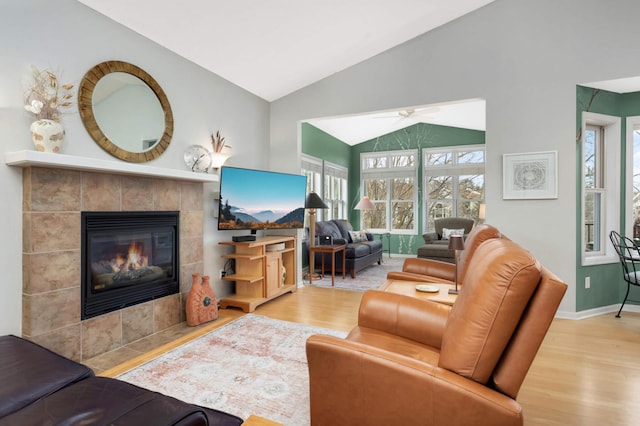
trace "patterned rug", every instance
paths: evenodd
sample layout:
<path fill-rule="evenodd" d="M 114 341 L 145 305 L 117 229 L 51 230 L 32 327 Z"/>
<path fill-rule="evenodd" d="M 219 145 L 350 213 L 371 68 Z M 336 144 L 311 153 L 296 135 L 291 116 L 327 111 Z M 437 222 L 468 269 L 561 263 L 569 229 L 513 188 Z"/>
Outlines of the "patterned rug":
<path fill-rule="evenodd" d="M 386 280 L 387 271 L 400 271 L 404 262 L 404 258 L 390 258 L 384 255 L 382 265 L 375 263 L 356 273 L 356 277 L 352 279 L 348 272 L 343 280 L 341 273 L 336 273 L 334 287 L 337 288 L 358 291 L 365 291 L 369 289 L 378 289 Z M 331 274 L 325 274 L 324 278 L 318 279 L 314 278 L 311 285 L 321 287 L 331 287 Z M 304 285 L 309 285 L 308 278 Z"/>
<path fill-rule="evenodd" d="M 303 426 L 309 424 L 309 386 L 305 347 L 306 339 L 312 334 L 329 334 L 344 338 L 347 333 L 272 319 L 252 314 L 248 314 L 201 337 L 183 345 L 145 364 L 119 376 L 119 379 L 193 403 L 221 410 L 247 419 L 251 413 L 290 426 Z"/>

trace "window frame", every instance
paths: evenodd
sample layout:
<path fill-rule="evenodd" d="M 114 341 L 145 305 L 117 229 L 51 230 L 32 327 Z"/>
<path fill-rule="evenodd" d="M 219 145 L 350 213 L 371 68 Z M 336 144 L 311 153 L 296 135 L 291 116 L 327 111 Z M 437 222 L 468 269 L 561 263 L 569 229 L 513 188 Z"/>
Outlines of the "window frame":
<path fill-rule="evenodd" d="M 422 148 L 422 189 L 423 195 L 422 206 L 423 212 L 422 219 L 425 232 L 435 231 L 429 227 L 429 211 L 428 206 L 430 201 L 428 179 L 435 176 L 450 176 L 453 178 L 452 185 L 452 191 L 451 206 L 452 212 L 451 217 L 457 217 L 458 204 L 462 201 L 467 200 L 478 203 L 478 214 L 481 205 L 485 203 L 484 191 L 486 186 L 486 146 L 483 144 L 476 144 L 472 145 L 461 145 L 431 148 Z M 483 175 L 483 188 L 481 198 L 473 199 L 462 198 L 458 195 L 460 182 L 459 177 L 469 175 Z M 458 154 L 462 152 L 470 152 L 473 151 L 483 151 L 483 161 L 479 163 L 470 163 L 458 164 Z M 452 164 L 432 165 L 428 164 L 426 160 L 428 155 L 435 153 L 451 154 Z M 481 219 L 479 217 L 474 219 L 478 224 Z"/>
<path fill-rule="evenodd" d="M 323 209 L 323 213 L 324 220 L 339 219 L 348 219 L 348 168 L 325 160 L 323 163 L 323 176 L 322 180 L 323 188 L 323 200 L 329 209 Z M 334 193 L 333 186 L 337 181 L 340 186 L 340 192 L 341 198 L 334 199 L 330 196 Z M 337 207 L 338 212 L 337 217 L 333 217 L 333 213 Z M 329 179 L 332 182 L 327 185 Z"/>
<path fill-rule="evenodd" d="M 626 185 L 625 210 L 625 235 L 633 240 L 634 217 L 633 210 L 633 189 L 634 159 L 635 154 L 634 149 L 634 133 L 636 130 L 640 131 L 640 116 L 626 117 L 626 177 L 627 187 Z M 638 153 L 640 156 L 640 151 Z"/>
<path fill-rule="evenodd" d="M 404 150 L 364 152 L 360 154 L 360 179 L 361 197 L 367 196 L 365 180 L 384 180 L 386 183 L 386 190 L 387 196 L 385 201 L 370 199 L 374 205 L 385 202 L 385 228 L 366 228 L 368 232 L 377 233 L 388 233 L 400 235 L 415 235 L 418 231 L 418 223 L 417 219 L 419 210 L 418 188 L 419 180 L 418 172 L 419 168 L 419 153 L 418 149 L 408 149 Z M 409 202 L 413 203 L 413 227 L 409 229 L 393 229 L 392 207 L 395 202 Z M 393 198 L 392 183 L 392 179 L 402 179 L 406 178 L 413 179 L 413 189 L 411 199 L 399 199 Z M 407 167 L 392 167 L 392 156 L 413 155 L 413 166 Z M 366 168 L 366 161 L 373 158 L 387 158 L 386 167 L 374 168 Z M 364 214 L 360 214 L 360 228 L 364 230 Z"/>
<path fill-rule="evenodd" d="M 581 207 L 580 212 L 580 249 L 582 266 L 612 263 L 617 262 L 618 258 L 608 237 L 609 231 L 619 229 L 621 190 L 621 175 L 620 171 L 621 149 L 621 118 L 614 116 L 583 111 L 581 120 L 580 190 Z M 602 169 L 602 188 L 586 189 L 585 182 L 585 136 L 588 126 L 602 127 L 603 140 L 601 144 L 602 150 L 600 157 L 601 163 L 595 167 Z M 586 243 L 585 202 L 587 194 L 600 193 L 602 197 L 599 211 L 601 248 L 597 251 L 586 251 Z"/>
<path fill-rule="evenodd" d="M 322 195 L 323 183 L 323 160 L 319 158 L 306 154 L 301 154 L 301 174 L 307 176 L 307 187 L 306 191 L 307 195 L 311 191 L 315 191 L 318 195 Z M 323 209 L 317 209 L 316 214 L 316 220 L 319 221 L 323 220 Z M 305 209 L 305 226 L 308 226 L 308 214 Z M 313 178 L 310 180 L 310 173 Z"/>

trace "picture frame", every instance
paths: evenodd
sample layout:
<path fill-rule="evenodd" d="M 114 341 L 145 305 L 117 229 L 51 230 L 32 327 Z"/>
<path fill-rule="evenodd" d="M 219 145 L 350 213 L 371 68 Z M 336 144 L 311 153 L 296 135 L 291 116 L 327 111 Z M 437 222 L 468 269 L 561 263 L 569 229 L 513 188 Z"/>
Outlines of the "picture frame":
<path fill-rule="evenodd" d="M 503 199 L 507 200 L 524 199 L 554 199 L 558 198 L 558 184 L 557 151 L 543 151 L 541 152 L 520 153 L 512 154 L 503 154 Z"/>

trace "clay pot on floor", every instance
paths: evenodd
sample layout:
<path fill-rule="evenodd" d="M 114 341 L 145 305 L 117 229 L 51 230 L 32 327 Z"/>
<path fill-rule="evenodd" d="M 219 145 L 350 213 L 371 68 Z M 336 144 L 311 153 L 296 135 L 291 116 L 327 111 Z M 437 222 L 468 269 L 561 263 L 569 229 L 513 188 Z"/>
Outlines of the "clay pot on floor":
<path fill-rule="evenodd" d="M 186 305 L 186 309 L 187 325 L 192 326 L 196 326 L 214 320 L 218 318 L 218 309 L 216 297 L 210 285 L 210 276 L 203 276 L 200 282 L 200 274 L 192 274 L 192 285 L 187 298 Z"/>

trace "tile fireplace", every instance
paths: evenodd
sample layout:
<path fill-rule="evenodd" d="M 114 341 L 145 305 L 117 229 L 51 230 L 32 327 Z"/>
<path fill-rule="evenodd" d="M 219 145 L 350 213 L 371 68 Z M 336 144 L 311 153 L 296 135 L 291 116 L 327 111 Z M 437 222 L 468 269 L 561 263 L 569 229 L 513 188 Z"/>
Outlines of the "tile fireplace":
<path fill-rule="evenodd" d="M 191 283 L 191 273 L 203 273 L 203 232 L 204 220 L 203 183 L 176 177 L 140 176 L 115 173 L 33 166 L 25 166 L 23 170 L 23 260 L 22 335 L 48 348 L 78 361 L 91 358 L 118 348 L 176 325 L 185 320 L 184 305 Z M 157 295 L 140 303 L 117 301 L 117 308 L 109 312 L 98 307 L 96 316 L 84 315 L 82 305 L 83 268 L 82 251 L 82 212 L 115 214 L 112 218 L 128 212 L 143 216 L 128 220 L 148 221 L 150 215 L 172 212 L 178 217 L 168 228 L 153 228 L 118 239 L 116 246 L 119 252 L 123 246 L 134 246 L 144 245 L 144 251 L 155 246 L 140 263 L 159 267 L 177 283 L 171 283 L 171 295 Z M 106 254 L 93 260 L 99 262 L 110 261 L 117 254 Z M 175 250 L 170 261 L 166 249 L 172 243 Z M 108 293 L 106 289 L 97 284 L 93 291 Z M 101 245 L 106 241 L 103 234 L 95 240 Z M 55 156 L 64 159 L 64 154 Z"/>
<path fill-rule="evenodd" d="M 82 304 L 81 319 L 87 319 L 140 303 L 177 293 L 179 289 L 179 265 L 178 261 L 179 223 L 179 212 L 81 212 L 81 277 Z"/>

